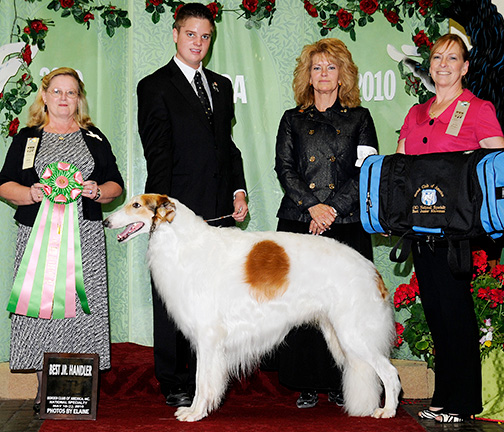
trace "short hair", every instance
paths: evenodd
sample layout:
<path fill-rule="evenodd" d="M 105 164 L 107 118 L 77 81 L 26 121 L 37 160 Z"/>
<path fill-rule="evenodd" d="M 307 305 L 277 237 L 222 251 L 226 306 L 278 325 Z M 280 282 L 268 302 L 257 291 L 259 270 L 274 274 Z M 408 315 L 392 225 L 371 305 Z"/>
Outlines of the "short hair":
<path fill-rule="evenodd" d="M 93 124 L 88 113 L 88 107 L 84 85 L 78 74 L 74 69 L 66 67 L 62 67 L 52 71 L 42 78 L 41 85 L 36 95 L 34 103 L 30 106 L 27 126 L 32 127 L 38 127 L 41 129 L 50 123 L 49 114 L 46 110 L 42 95 L 45 92 L 49 89 L 52 79 L 58 76 L 71 76 L 77 81 L 78 87 L 78 101 L 76 113 L 74 115 L 74 119 L 79 126 L 80 127 L 86 129 Z"/>
<path fill-rule="evenodd" d="M 183 5 L 178 11 L 176 15 L 175 20 L 173 27 L 180 31 L 180 29 L 184 24 L 187 19 L 192 18 L 205 19 L 209 21 L 211 25 L 213 33 L 215 26 L 215 22 L 212 13 L 208 8 L 208 7 L 200 3 L 188 3 Z"/>
<path fill-rule="evenodd" d="M 300 56 L 296 59 L 297 63 L 294 73 L 293 87 L 295 100 L 297 105 L 304 109 L 314 104 L 314 90 L 310 83 L 311 70 L 313 59 L 315 55 L 323 55 L 330 61 L 337 65 L 339 70 L 339 78 L 341 85 L 338 91 L 338 97 L 342 106 L 352 108 L 360 105 L 360 93 L 358 85 L 358 69 L 352 59 L 352 56 L 346 46 L 341 40 L 334 38 L 324 38 L 310 45 L 304 46 Z"/>
<path fill-rule="evenodd" d="M 452 44 L 456 44 L 460 47 L 462 54 L 463 60 L 464 62 L 469 60 L 469 52 L 467 47 L 465 43 L 461 37 L 455 34 L 448 33 L 438 38 L 432 47 L 430 52 L 429 61 L 431 61 L 434 54 L 440 50 L 440 48 L 446 45 L 446 48 Z"/>

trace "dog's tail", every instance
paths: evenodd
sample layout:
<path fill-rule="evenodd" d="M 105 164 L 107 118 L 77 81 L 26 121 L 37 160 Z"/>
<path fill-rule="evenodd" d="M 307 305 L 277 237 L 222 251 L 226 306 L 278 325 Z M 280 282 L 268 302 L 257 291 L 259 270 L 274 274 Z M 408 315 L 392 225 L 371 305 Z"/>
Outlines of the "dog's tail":
<path fill-rule="evenodd" d="M 352 416 L 369 416 L 373 414 L 376 408 L 378 408 L 382 391 L 380 379 L 371 365 L 357 357 L 350 359 L 348 357 L 343 373 L 343 389 L 345 404 L 345 410 Z"/>

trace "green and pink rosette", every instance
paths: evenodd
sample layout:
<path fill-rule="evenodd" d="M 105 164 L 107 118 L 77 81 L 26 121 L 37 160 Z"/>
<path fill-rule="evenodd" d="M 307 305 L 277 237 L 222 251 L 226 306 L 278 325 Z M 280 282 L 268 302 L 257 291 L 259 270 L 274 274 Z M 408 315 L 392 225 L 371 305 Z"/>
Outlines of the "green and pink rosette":
<path fill-rule="evenodd" d="M 47 319 L 58 319 L 76 317 L 75 293 L 77 293 L 84 312 L 89 315 L 90 311 L 85 292 L 83 278 L 81 248 L 76 200 L 82 195 L 83 185 L 82 173 L 73 165 L 63 162 L 55 162 L 48 165 L 40 179 L 45 196 L 40 207 L 15 279 L 7 310 L 16 314 Z"/>

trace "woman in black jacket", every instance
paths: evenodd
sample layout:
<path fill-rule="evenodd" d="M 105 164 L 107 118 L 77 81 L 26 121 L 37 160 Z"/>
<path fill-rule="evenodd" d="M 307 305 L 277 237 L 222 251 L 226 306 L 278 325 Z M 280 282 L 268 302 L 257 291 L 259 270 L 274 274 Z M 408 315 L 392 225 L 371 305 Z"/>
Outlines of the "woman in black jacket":
<path fill-rule="evenodd" d="M 373 121 L 368 110 L 360 106 L 358 82 L 358 70 L 347 47 L 339 39 L 329 38 L 304 47 L 295 69 L 293 86 L 297 107 L 286 111 L 281 120 L 277 137 L 275 169 L 285 193 L 278 211 L 278 231 L 284 231 L 328 236 L 351 246 L 372 261 L 372 247 L 370 237 L 363 229 L 359 221 L 358 181 L 360 165 L 366 156 L 377 153 L 378 146 L 376 133 Z M 280 382 L 288 387 L 302 391 L 296 405 L 300 408 L 314 407 L 318 400 L 318 392 L 327 392 L 331 401 L 342 404 L 341 387 L 341 374 L 328 350 L 322 335 L 315 327 L 301 327 L 291 331 L 277 354 Z"/>
<path fill-rule="evenodd" d="M 66 278 L 57 279 L 65 292 L 65 312 L 64 317 L 55 312 L 61 305 L 61 296 L 54 294 L 48 301 L 34 302 L 31 313 L 21 307 L 20 293 L 16 306 L 12 308 L 11 327 L 10 366 L 12 370 L 35 370 L 39 379 L 39 387 L 34 406 L 36 413 L 40 408 L 40 386 L 44 352 L 98 353 L 100 370 L 110 368 L 110 345 L 105 240 L 102 224 L 101 204 L 110 203 L 123 192 L 123 181 L 107 138 L 92 123 L 88 114 L 84 86 L 75 70 L 68 68 L 59 68 L 45 76 L 29 114 L 28 127 L 23 129 L 13 139 L 0 174 L 0 196 L 17 207 L 15 218 L 19 226 L 16 246 L 15 271 L 23 275 L 21 263 L 24 252 L 30 253 L 29 239 L 42 203 L 44 210 L 50 208 L 45 196 L 50 196 L 54 203 L 70 202 L 75 199 L 80 249 L 77 242 L 67 242 L 73 248 L 65 250 L 62 238 L 58 249 L 51 243 L 36 242 L 32 250 L 40 249 L 39 259 L 35 260 L 36 272 L 29 304 L 36 298 L 38 289 L 45 291 L 48 286 L 58 286 L 47 269 L 41 276 L 38 269 L 47 257 L 47 263 L 55 255 L 54 250 L 58 250 L 56 264 L 60 273 L 59 261 L 75 262 L 75 274 L 67 267 Z M 50 188 L 40 182 L 53 172 L 60 175 Z M 68 218 L 58 225 L 57 235 L 63 238 Z M 59 172 L 60 168 L 74 174 L 62 183 L 66 176 Z M 74 179 L 72 192 L 63 191 Z"/>

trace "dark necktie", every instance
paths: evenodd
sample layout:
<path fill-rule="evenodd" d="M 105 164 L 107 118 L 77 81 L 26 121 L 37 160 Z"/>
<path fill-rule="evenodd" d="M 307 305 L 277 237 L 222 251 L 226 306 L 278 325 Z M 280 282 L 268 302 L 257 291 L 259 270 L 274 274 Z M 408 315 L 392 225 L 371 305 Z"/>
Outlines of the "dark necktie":
<path fill-rule="evenodd" d="M 213 124 L 213 115 L 208 95 L 203 85 L 201 75 L 199 71 L 197 71 L 194 77 L 194 81 L 201 104 L 202 104 L 210 124 Z"/>

